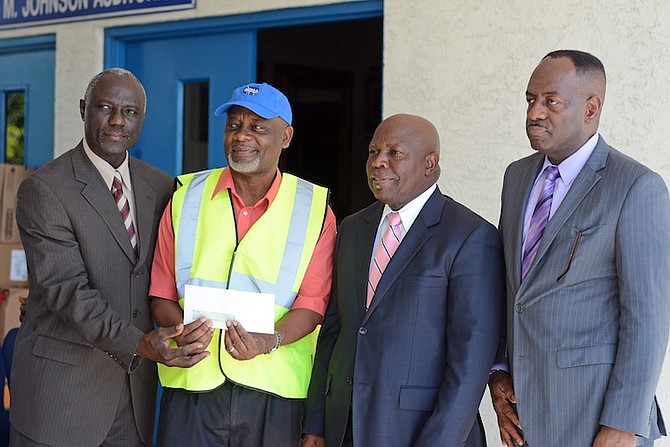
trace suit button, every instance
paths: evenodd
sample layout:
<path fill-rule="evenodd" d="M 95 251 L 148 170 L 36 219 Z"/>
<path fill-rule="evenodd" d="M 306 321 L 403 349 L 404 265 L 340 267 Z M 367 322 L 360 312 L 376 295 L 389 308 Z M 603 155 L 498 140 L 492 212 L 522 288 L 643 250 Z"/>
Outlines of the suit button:
<path fill-rule="evenodd" d="M 138 318 L 141 314 L 141 313 L 138 309 L 134 309 L 132 312 L 133 319 L 134 318 Z"/>
<path fill-rule="evenodd" d="M 346 381 L 347 385 L 351 386 L 353 384 L 353 380 L 352 378 L 348 376 L 346 379 Z"/>
<path fill-rule="evenodd" d="M 368 332 L 367 328 L 363 327 L 360 327 L 358 333 L 361 335 L 366 335 Z"/>
<path fill-rule="evenodd" d="M 137 271 L 134 273 L 134 277 L 136 278 L 138 278 L 142 275 L 142 271 Z"/>
<path fill-rule="evenodd" d="M 522 313 L 524 309 L 523 305 L 519 304 L 518 303 L 515 307 L 516 312 L 518 313 Z"/>

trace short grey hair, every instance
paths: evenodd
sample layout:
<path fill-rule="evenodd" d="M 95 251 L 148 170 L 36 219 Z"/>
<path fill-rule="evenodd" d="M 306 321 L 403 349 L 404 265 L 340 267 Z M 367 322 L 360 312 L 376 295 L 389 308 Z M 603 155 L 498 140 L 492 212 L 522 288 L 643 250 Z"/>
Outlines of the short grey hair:
<path fill-rule="evenodd" d="M 117 67 L 113 67 L 104 70 L 93 77 L 89 83 L 85 92 L 84 100 L 88 105 L 92 91 L 95 87 L 100 79 L 104 76 L 108 74 L 116 76 L 124 76 L 129 78 L 135 81 L 140 87 L 144 96 L 144 103 L 143 112 L 146 113 L 147 105 L 147 97 L 146 92 L 142 84 L 132 72 L 126 69 Z"/>

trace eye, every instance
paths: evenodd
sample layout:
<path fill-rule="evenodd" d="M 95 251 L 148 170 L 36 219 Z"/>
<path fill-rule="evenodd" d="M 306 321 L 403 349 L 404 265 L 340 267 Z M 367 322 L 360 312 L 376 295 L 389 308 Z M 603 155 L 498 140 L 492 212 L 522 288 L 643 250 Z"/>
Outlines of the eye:
<path fill-rule="evenodd" d="M 370 156 L 372 155 L 376 155 L 380 152 L 376 149 L 370 148 L 369 150 L 369 154 Z"/>
<path fill-rule="evenodd" d="M 125 112 L 126 115 L 133 116 L 137 115 L 139 113 L 134 109 L 127 109 Z"/>
<path fill-rule="evenodd" d="M 260 124 L 256 124 L 252 126 L 255 131 L 262 132 L 266 130 L 266 127 Z"/>
<path fill-rule="evenodd" d="M 536 99 L 528 97 L 526 99 L 527 104 L 529 104 L 529 105 L 534 103 Z"/>
<path fill-rule="evenodd" d="M 239 127 L 237 123 L 233 123 L 229 122 L 230 123 L 226 123 L 226 129 L 233 130 L 237 129 Z"/>
<path fill-rule="evenodd" d="M 552 98 L 548 98 L 547 101 L 548 104 L 551 105 L 557 105 L 558 103 L 558 101 Z"/>

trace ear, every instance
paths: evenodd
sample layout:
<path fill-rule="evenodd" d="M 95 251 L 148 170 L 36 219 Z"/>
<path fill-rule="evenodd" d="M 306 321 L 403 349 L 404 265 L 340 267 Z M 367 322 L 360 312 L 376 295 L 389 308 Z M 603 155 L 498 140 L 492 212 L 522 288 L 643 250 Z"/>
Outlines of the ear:
<path fill-rule="evenodd" d="M 80 115 L 82 119 L 83 122 L 84 120 L 85 110 L 86 104 L 84 99 L 80 99 L 79 103 Z"/>
<path fill-rule="evenodd" d="M 593 95 L 587 99 L 586 103 L 585 112 L 585 122 L 588 123 L 597 122 L 602 108 L 602 100 L 599 96 Z"/>
<path fill-rule="evenodd" d="M 294 130 L 293 126 L 288 126 L 283 130 L 282 135 L 282 148 L 286 150 L 289 146 L 293 136 Z"/>
<path fill-rule="evenodd" d="M 429 176 L 433 174 L 436 169 L 438 169 L 439 161 L 439 156 L 437 152 L 431 152 L 425 156 L 425 176 Z"/>

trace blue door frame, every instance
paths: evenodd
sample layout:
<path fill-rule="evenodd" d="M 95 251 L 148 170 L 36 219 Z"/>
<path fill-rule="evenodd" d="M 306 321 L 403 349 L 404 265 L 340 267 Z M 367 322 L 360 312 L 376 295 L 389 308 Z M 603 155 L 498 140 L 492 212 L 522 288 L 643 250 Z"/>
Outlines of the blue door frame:
<path fill-rule="evenodd" d="M 222 146 L 223 118 L 213 116 L 214 108 L 227 100 L 233 88 L 246 82 L 256 81 L 256 32 L 261 29 L 380 17 L 383 13 L 383 0 L 369 0 L 342 4 L 297 8 L 238 15 L 106 29 L 104 67 L 125 67 L 134 72 L 146 87 L 148 99 L 148 113 L 140 140 L 132 154 L 174 175 L 181 174 L 183 122 L 182 100 L 183 84 L 194 81 L 208 81 L 209 85 L 208 168 L 226 165 Z"/>
<path fill-rule="evenodd" d="M 5 103 L 7 93 L 19 91 L 25 93 L 24 152 L 24 165 L 38 167 L 54 158 L 54 123 L 55 35 L 51 35 L 0 40 L 0 104 L 0 162 L 5 162 L 5 122 Z"/>

